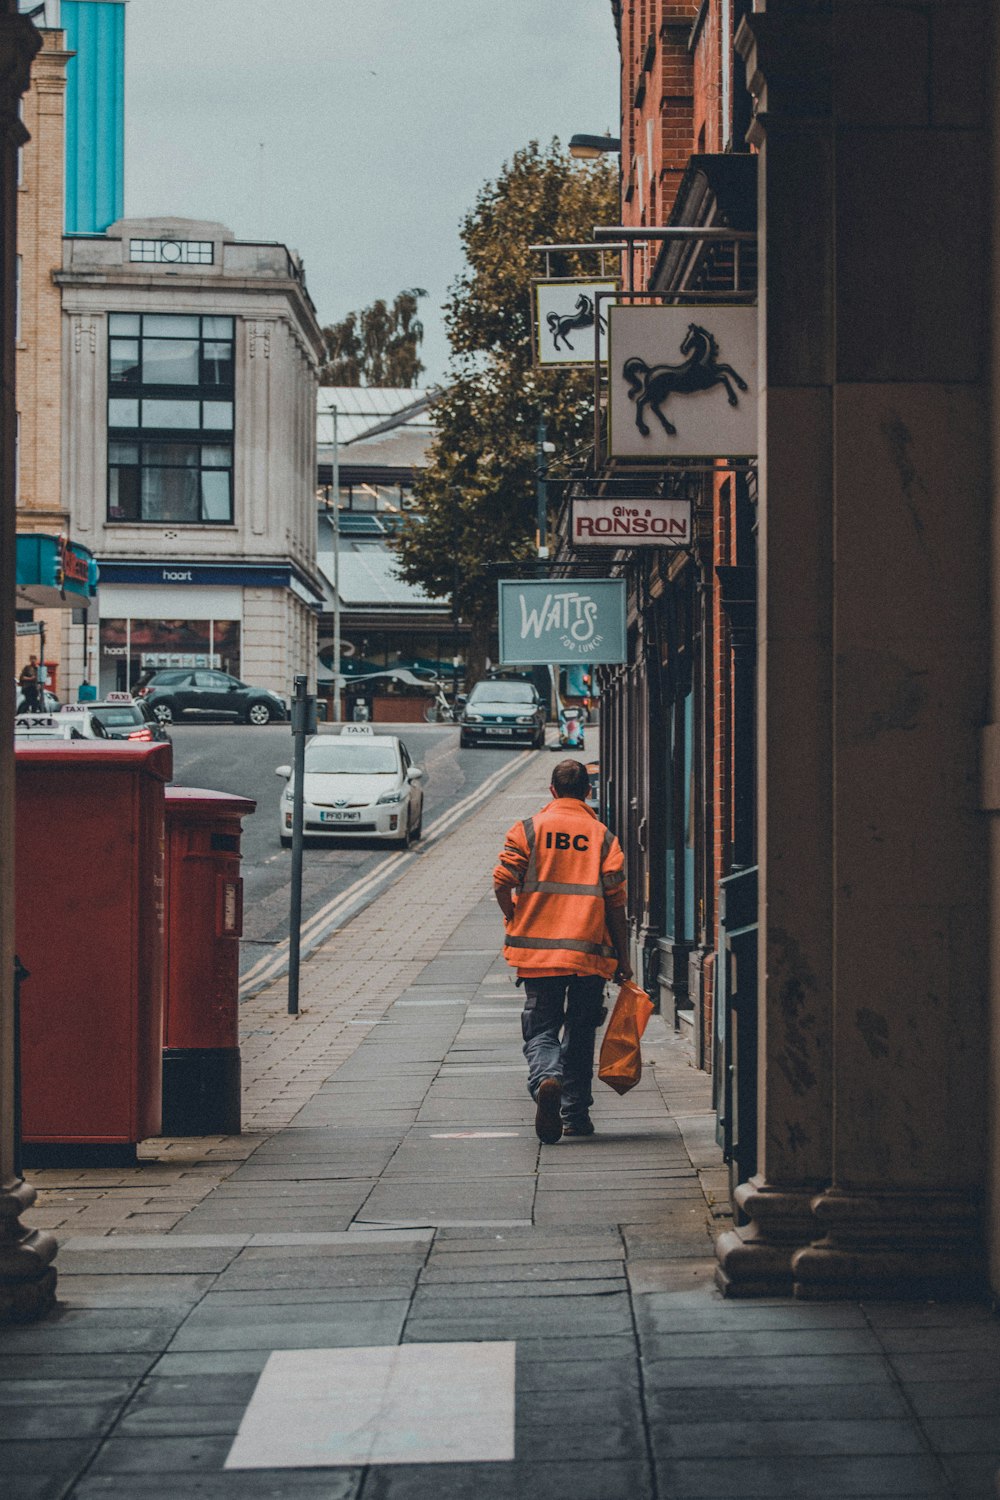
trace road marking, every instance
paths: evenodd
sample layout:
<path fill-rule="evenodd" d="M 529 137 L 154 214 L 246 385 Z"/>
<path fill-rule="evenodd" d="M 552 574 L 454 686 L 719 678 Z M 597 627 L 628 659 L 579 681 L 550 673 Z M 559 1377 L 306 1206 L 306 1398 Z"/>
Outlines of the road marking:
<path fill-rule="evenodd" d="M 359 879 L 315 912 L 301 927 L 301 955 L 303 959 L 333 932 L 343 925 L 398 879 L 411 864 L 450 832 L 465 817 L 490 798 L 494 791 L 522 769 L 521 762 L 529 756 L 540 755 L 541 751 L 522 751 L 509 763 L 503 766 L 428 826 L 418 847 L 392 854 L 375 869 Z M 239 988 L 240 1000 L 248 999 L 278 979 L 287 968 L 289 941 L 286 937 L 255 962 L 241 978 Z"/>

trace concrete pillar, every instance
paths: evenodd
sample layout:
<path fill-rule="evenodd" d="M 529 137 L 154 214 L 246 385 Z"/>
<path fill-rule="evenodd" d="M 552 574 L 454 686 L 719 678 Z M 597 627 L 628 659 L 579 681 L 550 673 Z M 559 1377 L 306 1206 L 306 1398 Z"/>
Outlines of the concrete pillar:
<path fill-rule="evenodd" d="M 811 1237 L 811 1197 L 828 1182 L 831 1147 L 832 966 L 830 757 L 832 652 L 832 191 L 833 155 L 827 20 L 823 15 L 769 14 L 740 36 L 760 114 L 753 136 L 761 150 L 758 181 L 760 237 L 761 439 L 758 562 L 758 840 L 761 896 L 758 1176 L 739 1190 L 740 1207 L 750 1224 L 720 1243 L 720 1279 L 730 1295 L 791 1290 L 791 1254 Z"/>
<path fill-rule="evenodd" d="M 35 1192 L 21 1179 L 16 1145 L 14 1089 L 16 1050 L 14 1003 L 14 813 L 13 694 L 0 691 L 0 1321 L 27 1321 L 44 1315 L 54 1304 L 56 1273 L 52 1263 L 56 1248 L 53 1238 L 21 1224 L 21 1215 L 35 1200 Z M 0 7 L 0 286 L 0 369 L 3 373 L 0 425 L 0 683 L 10 683 L 13 674 L 15 521 L 15 290 L 17 149 L 27 137 L 18 117 L 19 101 L 28 87 L 30 65 L 41 41 L 31 21 L 16 14 L 16 0 L 2 0 Z"/>
<path fill-rule="evenodd" d="M 751 1226 L 720 1243 L 721 1282 L 730 1294 L 779 1288 L 807 1297 L 924 1292 L 955 1296 L 984 1280 L 981 1190 L 985 1172 L 986 829 L 978 804 L 977 758 L 987 681 L 986 179 L 984 0 L 926 0 L 916 7 L 876 0 L 770 0 L 743 40 L 761 109 L 766 350 L 761 673 L 762 961 L 761 1177 L 740 1195 Z"/>

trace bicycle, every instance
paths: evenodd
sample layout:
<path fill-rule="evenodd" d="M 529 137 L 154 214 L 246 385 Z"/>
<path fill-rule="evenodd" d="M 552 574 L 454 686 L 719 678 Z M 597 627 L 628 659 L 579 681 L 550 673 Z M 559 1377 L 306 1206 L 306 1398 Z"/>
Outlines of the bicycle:
<path fill-rule="evenodd" d="M 435 694 L 425 707 L 424 714 L 424 722 L 433 723 L 441 722 L 454 723 L 458 718 L 458 710 L 455 704 L 446 697 L 443 686 L 439 679 L 434 685 Z"/>

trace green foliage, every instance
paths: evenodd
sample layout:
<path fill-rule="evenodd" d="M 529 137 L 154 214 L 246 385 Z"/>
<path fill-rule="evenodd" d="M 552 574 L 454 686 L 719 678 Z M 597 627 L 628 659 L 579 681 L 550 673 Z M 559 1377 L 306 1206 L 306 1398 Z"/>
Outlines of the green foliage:
<path fill-rule="evenodd" d="M 427 295 L 425 289 L 413 288 L 398 293 L 391 307 L 381 298 L 359 313 L 352 312 L 339 322 L 322 329 L 327 355 L 320 372 L 320 384 L 327 386 L 413 387 L 425 369 L 418 356 L 424 327 L 417 316 L 419 298 Z"/>
<path fill-rule="evenodd" d="M 534 558 L 537 423 L 544 417 L 548 440 L 555 444 L 554 470 L 585 443 L 592 429 L 592 381 L 587 373 L 533 368 L 531 283 L 545 271 L 543 258 L 527 248 L 534 243 L 589 242 L 594 224 L 616 221 L 618 210 L 618 174 L 607 162 L 581 163 L 564 154 L 556 140 L 544 150 L 535 141 L 517 152 L 495 180 L 481 190 L 460 231 L 468 266 L 453 286 L 444 313 L 452 352 L 448 386 L 434 409 L 437 432 L 430 463 L 415 485 L 420 512 L 408 518 L 399 543 L 402 575 L 437 596 L 452 596 L 460 616 L 472 622 L 476 640 L 484 640 L 496 610 L 497 565 Z M 595 254 L 552 256 L 551 276 L 596 276 L 600 266 Z M 468 680 L 474 680 L 482 664 L 473 659 Z"/>

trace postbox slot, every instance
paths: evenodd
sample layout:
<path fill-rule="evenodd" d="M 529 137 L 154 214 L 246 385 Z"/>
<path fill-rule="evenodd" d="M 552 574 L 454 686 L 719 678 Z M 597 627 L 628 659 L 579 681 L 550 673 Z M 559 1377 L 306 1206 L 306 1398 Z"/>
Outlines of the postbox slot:
<path fill-rule="evenodd" d="M 229 834 L 213 832 L 210 839 L 210 849 L 214 852 L 240 853 L 240 836 L 235 834 Z"/>
<path fill-rule="evenodd" d="M 242 933 L 243 905 L 243 878 L 230 878 L 220 875 L 217 880 L 216 927 L 217 937 L 240 937 Z"/>

